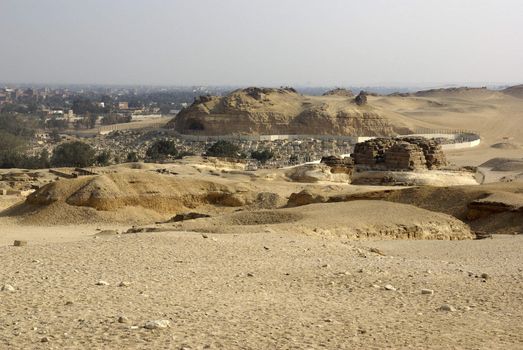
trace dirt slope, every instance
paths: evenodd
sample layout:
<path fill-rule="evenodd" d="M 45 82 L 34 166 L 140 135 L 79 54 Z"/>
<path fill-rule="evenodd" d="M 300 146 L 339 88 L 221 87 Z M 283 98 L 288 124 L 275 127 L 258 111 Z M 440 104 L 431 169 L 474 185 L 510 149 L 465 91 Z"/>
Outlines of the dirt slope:
<path fill-rule="evenodd" d="M 379 201 L 357 201 L 340 203 L 318 204 L 295 208 L 264 211 L 247 211 L 223 215 L 213 218 L 193 220 L 175 225 L 176 230 L 220 233 L 233 232 L 239 233 L 252 232 L 258 232 L 264 230 L 282 232 L 290 232 L 331 237 L 343 237 L 355 239 L 377 238 L 382 239 L 468 239 L 473 237 L 468 227 L 458 220 L 448 215 L 428 211 L 409 205 Z"/>

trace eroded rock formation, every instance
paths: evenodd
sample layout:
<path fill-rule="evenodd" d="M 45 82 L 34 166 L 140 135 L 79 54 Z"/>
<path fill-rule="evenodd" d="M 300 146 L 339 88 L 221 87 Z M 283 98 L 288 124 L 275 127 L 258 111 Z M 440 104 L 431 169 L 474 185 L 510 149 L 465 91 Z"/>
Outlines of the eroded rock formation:
<path fill-rule="evenodd" d="M 378 109 L 364 103 L 359 105 L 352 99 L 341 101 L 330 96 L 306 96 L 299 94 L 292 88 L 248 88 L 234 91 L 225 97 L 207 96 L 200 97 L 189 107 L 181 111 L 171 122 L 167 124 L 167 128 L 173 128 L 181 134 L 220 135 L 241 134 L 245 135 L 282 134 L 329 135 L 342 135 L 391 136 L 399 133 L 403 133 L 408 129 L 401 125 L 392 125 L 389 120 L 382 116 Z"/>

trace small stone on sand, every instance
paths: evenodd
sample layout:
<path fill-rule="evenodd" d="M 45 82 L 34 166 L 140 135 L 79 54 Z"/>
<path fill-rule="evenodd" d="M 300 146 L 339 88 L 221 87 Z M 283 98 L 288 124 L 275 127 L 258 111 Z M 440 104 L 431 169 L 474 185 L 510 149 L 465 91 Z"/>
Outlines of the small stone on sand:
<path fill-rule="evenodd" d="M 8 284 L 6 284 L 1 287 L 1 291 L 12 292 L 16 291 L 14 290 L 16 289 L 12 286 Z"/>
<path fill-rule="evenodd" d="M 396 287 L 395 289 L 392 285 L 388 284 L 384 286 L 384 289 L 392 291 L 396 291 Z"/>
<path fill-rule="evenodd" d="M 439 309 L 441 311 L 454 312 L 457 310 L 452 306 L 447 304 L 443 304 Z"/>
<path fill-rule="evenodd" d="M 18 247 L 22 246 L 26 246 L 28 242 L 24 240 L 15 240 L 13 244 L 13 245 Z"/>
<path fill-rule="evenodd" d="M 149 329 L 160 329 L 170 327 L 170 321 L 168 320 L 152 320 L 145 323 L 144 328 Z"/>

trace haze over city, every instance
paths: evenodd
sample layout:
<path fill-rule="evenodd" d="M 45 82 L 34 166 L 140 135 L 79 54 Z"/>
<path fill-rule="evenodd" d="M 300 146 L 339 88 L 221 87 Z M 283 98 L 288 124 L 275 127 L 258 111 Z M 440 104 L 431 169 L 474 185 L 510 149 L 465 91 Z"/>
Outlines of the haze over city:
<path fill-rule="evenodd" d="M 0 6 L 0 48 L 0 80 L 7 83 L 64 83 L 190 85 L 311 85 L 315 86 L 350 85 L 430 85 L 460 83 L 476 84 L 491 83 L 509 84 L 523 81 L 523 47 L 522 2 L 517 0 L 461 0 L 425 1 L 407 0 L 391 1 L 379 0 L 363 1 L 329 0 L 325 1 L 281 0 L 170 1 L 106 0 L 77 1 L 1 0 Z"/>

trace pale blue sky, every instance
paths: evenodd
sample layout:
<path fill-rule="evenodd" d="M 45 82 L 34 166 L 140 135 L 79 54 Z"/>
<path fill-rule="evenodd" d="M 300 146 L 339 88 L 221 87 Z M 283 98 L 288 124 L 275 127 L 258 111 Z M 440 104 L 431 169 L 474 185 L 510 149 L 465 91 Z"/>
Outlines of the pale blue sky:
<path fill-rule="evenodd" d="M 523 82 L 523 0 L 210 0 L 0 0 L 0 82 L 198 85 L 365 85 L 468 82 Z"/>

